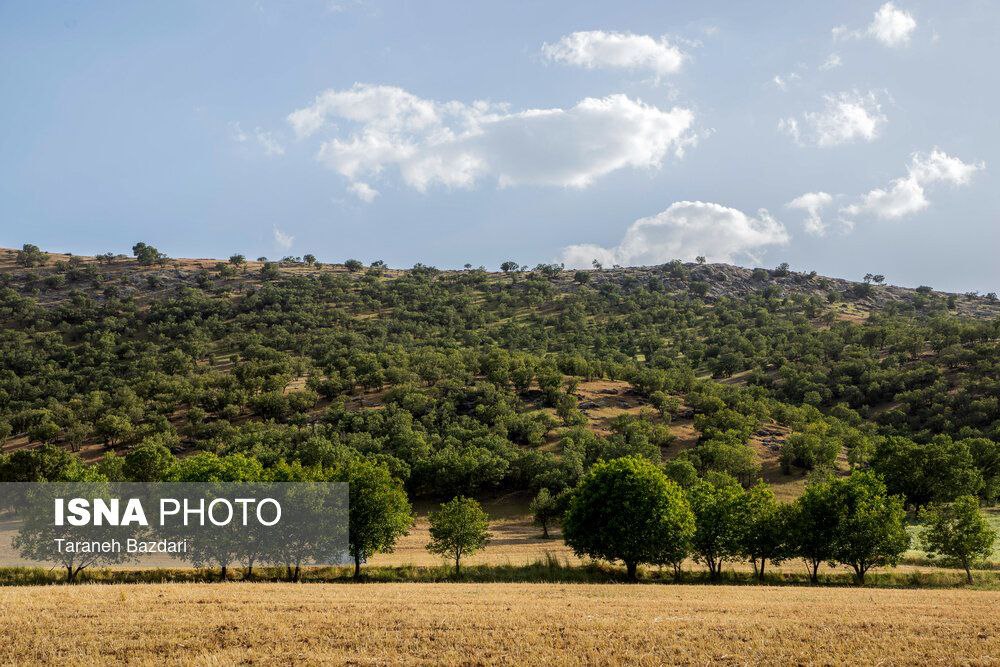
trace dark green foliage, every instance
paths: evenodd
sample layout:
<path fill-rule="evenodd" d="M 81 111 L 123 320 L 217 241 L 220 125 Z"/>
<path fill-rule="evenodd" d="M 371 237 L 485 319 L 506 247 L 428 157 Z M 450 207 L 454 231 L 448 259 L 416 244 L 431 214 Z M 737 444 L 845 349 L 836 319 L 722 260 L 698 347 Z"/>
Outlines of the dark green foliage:
<path fill-rule="evenodd" d="M 610 560 L 624 561 L 629 579 L 635 581 L 637 566 L 642 563 L 671 564 L 678 570 L 688 551 L 695 528 L 693 515 L 681 489 L 648 460 L 629 456 L 596 465 L 584 478 L 574 493 L 563 521 L 564 540 L 577 554 Z"/>
<path fill-rule="evenodd" d="M 349 549 L 355 565 L 354 576 L 359 577 L 361 573 L 361 564 L 369 559 L 376 552 L 391 552 L 398 538 L 408 533 L 413 520 L 412 511 L 401 482 L 393 477 L 386 466 L 356 458 L 342 466 L 330 477 L 330 481 L 347 482 L 349 491 Z"/>

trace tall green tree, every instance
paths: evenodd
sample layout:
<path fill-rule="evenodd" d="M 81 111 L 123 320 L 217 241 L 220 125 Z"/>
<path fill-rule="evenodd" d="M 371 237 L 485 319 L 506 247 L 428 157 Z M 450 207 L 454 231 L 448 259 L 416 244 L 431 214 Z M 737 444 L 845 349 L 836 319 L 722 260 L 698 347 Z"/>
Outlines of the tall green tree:
<path fill-rule="evenodd" d="M 866 573 L 873 567 L 895 565 L 910 544 L 910 538 L 905 525 L 905 513 L 902 496 L 888 496 L 884 483 L 870 471 L 863 472 L 855 471 L 849 477 L 834 480 L 831 484 L 838 515 L 833 552 L 833 557 L 838 561 L 848 565 L 854 570 L 857 583 L 864 585 Z"/>
<path fill-rule="evenodd" d="M 689 489 L 687 494 L 694 514 L 696 529 L 692 542 L 695 560 L 707 564 L 711 580 L 716 581 L 721 574 L 724 561 L 743 553 L 743 536 L 749 518 L 746 493 L 737 480 L 726 473 L 714 473 Z"/>
<path fill-rule="evenodd" d="M 829 480 L 811 482 L 794 505 L 789 520 L 789 540 L 792 551 L 802 557 L 807 563 L 811 583 L 818 583 L 818 569 L 823 562 L 833 562 L 839 516 L 839 508 Z"/>
<path fill-rule="evenodd" d="M 747 519 L 743 533 L 743 551 L 753 564 L 755 572 L 760 581 L 764 580 L 766 563 L 778 564 L 789 555 L 789 523 L 790 513 L 789 506 L 777 503 L 771 488 L 765 482 L 760 482 L 749 490 L 746 495 Z"/>
<path fill-rule="evenodd" d="M 666 477 L 656 465 L 641 457 L 624 457 L 595 465 L 573 493 L 563 523 L 564 540 L 577 554 L 614 561 L 623 560 L 630 582 L 637 579 L 637 566 L 642 563 L 679 565 L 690 549 L 690 541 L 695 529 L 694 517 L 680 487 Z"/>
<path fill-rule="evenodd" d="M 413 522 L 412 509 L 401 482 L 392 476 L 386 465 L 363 459 L 354 459 L 345 464 L 333 476 L 333 481 L 347 482 L 349 486 L 349 552 L 355 563 L 354 578 L 361 577 L 361 565 L 377 552 L 392 552 L 399 537 L 407 534 Z"/>

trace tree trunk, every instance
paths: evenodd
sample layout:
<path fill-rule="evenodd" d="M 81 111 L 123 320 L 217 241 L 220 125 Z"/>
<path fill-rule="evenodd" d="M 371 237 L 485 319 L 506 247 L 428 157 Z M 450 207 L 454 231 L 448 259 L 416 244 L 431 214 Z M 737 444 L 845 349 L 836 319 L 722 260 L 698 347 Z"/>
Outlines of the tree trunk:
<path fill-rule="evenodd" d="M 820 562 L 815 560 L 811 561 L 810 582 L 816 584 L 814 583 L 818 583 L 818 570 Z"/>
<path fill-rule="evenodd" d="M 542 524 L 543 532 L 543 538 L 548 539 L 549 537 L 548 526 L 548 522 L 543 520 Z"/>
<path fill-rule="evenodd" d="M 762 583 L 764 582 L 765 573 L 765 569 L 766 559 L 762 558 L 761 557 L 759 571 L 757 572 L 758 576 L 758 581 Z"/>
<path fill-rule="evenodd" d="M 673 563 L 674 581 L 679 583 L 681 580 L 682 571 L 680 562 L 675 562 L 677 563 Z"/>
<path fill-rule="evenodd" d="M 460 574 L 460 559 L 461 555 L 460 552 L 456 552 L 455 559 L 455 574 L 457 578 Z"/>
<path fill-rule="evenodd" d="M 67 570 L 67 583 L 74 583 L 76 576 L 76 572 L 71 564 L 66 566 Z"/>
<path fill-rule="evenodd" d="M 862 565 L 852 565 L 855 571 L 856 577 L 856 581 L 859 585 L 864 586 L 865 580 L 866 568 Z"/>
<path fill-rule="evenodd" d="M 361 575 L 361 564 L 360 553 L 356 553 L 354 560 L 355 561 L 354 576 L 353 574 L 354 579 L 359 579 Z"/>
<path fill-rule="evenodd" d="M 626 560 L 625 562 L 627 573 L 627 577 L 628 581 L 633 582 L 637 581 L 637 561 Z"/>
<path fill-rule="evenodd" d="M 967 581 L 968 585 L 973 583 L 973 578 L 972 578 L 970 565 L 968 563 L 964 563 L 964 567 L 967 577 Z"/>
<path fill-rule="evenodd" d="M 228 569 L 227 564 L 222 564 L 221 567 L 221 572 L 220 581 L 226 581 L 227 579 L 228 573 Z"/>
<path fill-rule="evenodd" d="M 248 567 L 244 575 L 244 580 L 251 580 L 253 577 L 253 562 L 251 559 L 248 563 Z"/>

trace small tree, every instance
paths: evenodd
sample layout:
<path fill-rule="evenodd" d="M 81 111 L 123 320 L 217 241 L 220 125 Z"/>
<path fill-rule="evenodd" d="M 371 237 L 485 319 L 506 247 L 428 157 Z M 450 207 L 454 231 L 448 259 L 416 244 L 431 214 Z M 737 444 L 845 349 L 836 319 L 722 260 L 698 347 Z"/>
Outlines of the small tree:
<path fill-rule="evenodd" d="M 948 561 L 959 565 L 965 570 L 968 584 L 973 583 L 971 568 L 977 561 L 988 558 L 991 554 L 997 535 L 980 512 L 978 499 L 970 495 L 963 495 L 950 504 L 933 505 L 929 513 L 927 530 L 922 537 L 923 547 L 931 557 L 942 556 Z"/>
<path fill-rule="evenodd" d="M 43 266 L 48 260 L 50 256 L 46 253 L 42 252 L 38 246 L 33 244 L 24 244 L 21 250 L 17 251 L 15 262 L 20 266 L 28 267 Z"/>
<path fill-rule="evenodd" d="M 547 488 L 542 488 L 531 502 L 529 506 L 529 510 L 533 516 L 534 522 L 542 527 L 544 539 L 549 539 L 549 526 L 558 515 L 558 509 L 556 498 L 551 494 Z"/>
<path fill-rule="evenodd" d="M 623 457 L 595 465 L 583 479 L 573 494 L 563 522 L 564 539 L 577 555 L 624 561 L 629 581 L 636 581 L 637 567 L 639 563 L 672 564 L 678 574 L 680 565 L 690 548 L 691 538 L 695 531 L 695 519 L 679 485 L 667 478 L 657 466 L 642 457 Z"/>
<path fill-rule="evenodd" d="M 456 576 L 460 574 L 460 563 L 462 555 L 471 555 L 486 545 L 489 539 L 488 526 L 488 517 L 478 502 L 473 499 L 459 496 L 441 505 L 439 509 L 429 514 L 431 542 L 426 547 L 431 553 L 454 558 Z"/>
<path fill-rule="evenodd" d="M 344 262 L 345 268 L 349 271 L 353 273 L 359 271 L 364 267 L 363 263 L 358 260 L 354 259 L 349 259 Z"/>
<path fill-rule="evenodd" d="M 306 254 L 303 256 L 303 260 L 307 265 L 311 266 L 316 263 L 316 259 L 315 255 L 311 254 Z"/>
<path fill-rule="evenodd" d="M 512 271 L 517 271 L 519 267 L 518 263 L 513 261 L 504 261 L 500 266 L 501 272 L 508 273 Z"/>

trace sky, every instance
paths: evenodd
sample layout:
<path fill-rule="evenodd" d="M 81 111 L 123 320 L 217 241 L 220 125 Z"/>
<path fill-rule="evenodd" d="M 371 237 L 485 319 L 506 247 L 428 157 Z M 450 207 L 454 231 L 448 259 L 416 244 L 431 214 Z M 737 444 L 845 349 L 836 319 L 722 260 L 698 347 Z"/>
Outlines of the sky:
<path fill-rule="evenodd" d="M 999 85 L 1000 3 L 984 0 L 869 2 L 396 2 L 369 0 L 191 2 L 0 2 L 0 247 L 34 243 L 45 249 L 86 254 L 127 251 L 140 239 L 175 257 L 316 255 L 321 261 L 380 260 L 402 268 L 418 262 L 445 268 L 562 262 L 571 267 L 653 264 L 696 257 L 767 268 L 787 261 L 793 269 L 855 279 L 877 272 L 895 284 L 961 291 L 1000 291 Z"/>

